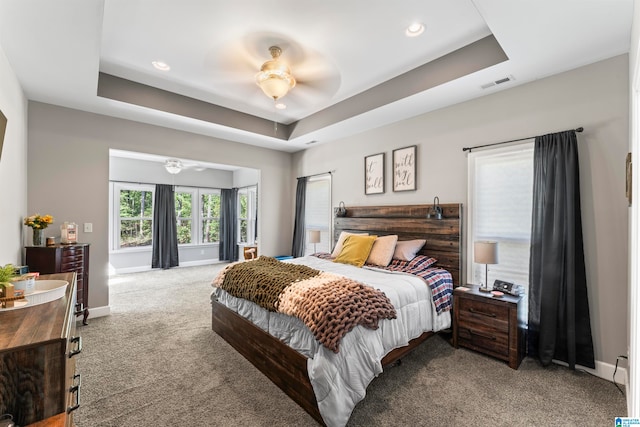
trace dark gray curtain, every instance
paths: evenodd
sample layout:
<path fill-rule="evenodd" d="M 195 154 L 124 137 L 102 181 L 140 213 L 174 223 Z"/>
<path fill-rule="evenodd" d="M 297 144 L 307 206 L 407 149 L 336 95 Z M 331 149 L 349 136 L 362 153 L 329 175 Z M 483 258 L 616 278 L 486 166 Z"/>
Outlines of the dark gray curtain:
<path fill-rule="evenodd" d="M 304 256 L 305 248 L 305 207 L 306 193 L 307 177 L 302 177 L 297 180 L 295 217 L 292 250 L 292 257 L 300 257 Z"/>
<path fill-rule="evenodd" d="M 580 204 L 579 175 L 577 140 L 575 130 L 541 136 L 535 138 L 532 231 L 531 241 L 530 268 L 528 354 L 538 358 L 545 367 L 554 359 L 566 362 L 573 370 L 577 364 L 595 369 L 587 292 Z"/>
<path fill-rule="evenodd" d="M 167 269 L 179 265 L 178 254 L 177 227 L 176 223 L 175 202 L 174 190 L 172 185 L 158 184 L 155 187 L 155 196 L 153 218 L 152 261 L 152 268 L 160 268 Z"/>
<path fill-rule="evenodd" d="M 237 188 L 230 189 L 221 189 L 220 226 L 220 235 L 219 260 L 232 261 L 238 261 L 237 228 L 238 219 L 237 210 Z"/>

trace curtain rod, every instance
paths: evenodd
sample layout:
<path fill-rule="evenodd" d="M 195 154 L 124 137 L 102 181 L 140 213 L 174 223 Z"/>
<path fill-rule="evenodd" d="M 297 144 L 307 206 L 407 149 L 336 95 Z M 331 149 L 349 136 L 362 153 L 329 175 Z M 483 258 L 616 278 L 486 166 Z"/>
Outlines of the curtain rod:
<path fill-rule="evenodd" d="M 531 136 L 533 137 L 529 137 L 517 139 L 506 141 L 495 143 L 475 146 L 473 147 L 466 147 L 461 150 L 466 151 L 470 151 L 474 149 L 481 148 L 489 147 L 492 146 L 505 144 L 513 142 L 517 142 L 535 138 L 538 136 Z M 573 129 L 573 130 L 578 133 L 583 132 L 584 128 L 583 127 L 579 127 L 575 129 Z"/>
<path fill-rule="evenodd" d="M 299 177 L 296 179 L 305 178 L 309 178 L 322 175 L 328 174 L 332 175 L 331 174 L 336 171 L 334 170 L 326 172 L 324 172 L 310 175 L 306 176 Z"/>

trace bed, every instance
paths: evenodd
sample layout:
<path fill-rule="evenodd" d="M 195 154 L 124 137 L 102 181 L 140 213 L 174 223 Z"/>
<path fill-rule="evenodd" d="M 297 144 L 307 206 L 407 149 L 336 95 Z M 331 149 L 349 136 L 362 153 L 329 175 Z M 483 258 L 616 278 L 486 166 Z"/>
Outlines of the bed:
<path fill-rule="evenodd" d="M 330 398 L 318 384 L 317 373 L 326 367 L 318 361 L 333 358 L 332 352 L 320 345 L 315 346 L 306 338 L 291 338 L 286 331 L 287 326 L 283 326 L 279 331 L 268 333 L 271 324 L 281 324 L 280 319 L 274 314 L 264 320 L 259 308 L 253 307 L 250 302 L 240 301 L 217 289 L 212 295 L 212 328 L 216 332 L 321 424 L 335 426 L 345 425 L 351 412 L 358 400 L 364 397 L 364 390 L 371 379 L 380 373 L 384 367 L 394 363 L 438 331 L 448 328 L 451 317 L 448 311 L 421 316 L 430 318 L 428 329 L 417 331 L 415 326 L 408 327 L 412 330 L 390 348 L 386 338 L 384 348 L 377 345 L 373 357 L 378 359 L 365 369 L 356 389 L 364 387 L 354 398 L 345 399 L 339 392 Z M 427 240 L 419 254 L 437 259 L 436 268 L 446 269 L 455 286 L 459 284 L 461 264 L 461 204 L 442 204 L 443 220 L 426 218 L 432 205 L 417 205 L 349 207 L 345 217 L 336 217 L 334 223 L 335 240 L 344 232 L 367 232 L 378 236 L 397 235 L 399 241 L 422 239 Z M 365 283 L 370 280 L 377 281 L 376 288 L 384 288 L 387 283 L 397 279 L 415 282 L 416 278 L 366 268 L 354 274 Z M 310 264 L 315 268 L 337 268 L 339 274 L 349 275 L 359 268 L 340 265 L 329 260 L 313 257 L 306 259 L 293 259 L 291 263 Z M 369 334 L 359 331 L 358 327 L 344 336 L 339 353 L 341 360 L 349 359 L 347 352 L 352 351 L 352 341 Z M 396 328 L 399 320 L 383 320 L 375 335 Z M 407 320 L 411 317 L 401 307 L 399 318 Z M 353 350 L 359 353 L 356 358 L 369 353 L 369 350 Z M 327 405 L 339 406 L 328 411 Z M 361 369 L 332 367 L 327 369 Z M 320 377 L 332 375 L 321 372 Z M 389 275 L 382 278 L 376 274 Z M 291 343 L 296 349 L 284 343 Z"/>

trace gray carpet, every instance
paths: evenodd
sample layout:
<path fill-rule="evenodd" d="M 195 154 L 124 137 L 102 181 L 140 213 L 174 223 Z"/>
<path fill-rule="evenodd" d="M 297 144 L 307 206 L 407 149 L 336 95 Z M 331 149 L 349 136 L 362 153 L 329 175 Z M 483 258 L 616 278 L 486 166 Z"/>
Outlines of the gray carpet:
<path fill-rule="evenodd" d="M 116 276 L 110 279 L 111 316 L 89 320 L 89 326 L 79 326 L 84 346 L 77 365 L 82 376 L 81 405 L 75 416 L 77 427 L 104 427 L 111 426 L 150 427 L 175 425 L 188 426 L 316 426 L 315 421 L 211 330 L 209 297 L 211 280 L 219 266 L 192 267 Z M 482 426 L 597 426 L 612 425 L 614 416 L 626 416 L 625 398 L 611 382 L 556 366 L 544 369 L 532 360 L 526 358 L 519 370 L 512 370 L 504 363 L 464 349 L 454 350 L 445 339 L 436 335 L 403 360 L 400 366 L 392 367 L 369 386 L 367 398 L 354 409 L 348 426 L 399 426 L 410 425 L 433 426 L 467 425 Z"/>

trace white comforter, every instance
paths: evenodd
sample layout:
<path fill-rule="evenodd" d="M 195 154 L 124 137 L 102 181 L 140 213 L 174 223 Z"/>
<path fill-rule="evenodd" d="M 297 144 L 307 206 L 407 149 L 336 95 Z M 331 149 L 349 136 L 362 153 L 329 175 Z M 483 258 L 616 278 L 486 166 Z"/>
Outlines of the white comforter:
<path fill-rule="evenodd" d="M 356 404 L 365 397 L 366 388 L 373 379 L 382 372 L 381 359 L 394 348 L 406 346 L 409 341 L 427 331 L 438 331 L 448 328 L 451 323 L 450 311 L 437 315 L 432 299 L 430 290 L 425 281 L 417 276 L 378 269 L 361 268 L 312 257 L 304 257 L 287 261 L 298 264 L 303 264 L 316 269 L 343 275 L 367 284 L 384 292 L 396 308 L 397 319 L 380 321 L 378 330 L 373 330 L 360 326 L 356 327 L 341 340 L 339 353 L 334 353 L 316 341 L 309 329 L 298 319 L 279 313 L 270 312 L 251 302 L 233 297 L 217 287 L 213 290 L 212 297 L 303 354 L 308 358 L 308 373 L 323 418 L 328 427 L 341 427 L 346 424 Z"/>

